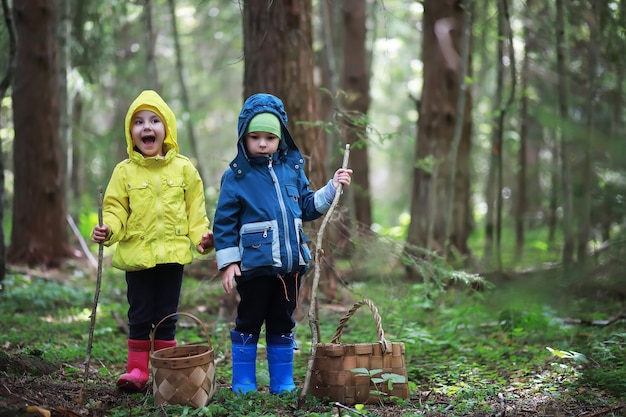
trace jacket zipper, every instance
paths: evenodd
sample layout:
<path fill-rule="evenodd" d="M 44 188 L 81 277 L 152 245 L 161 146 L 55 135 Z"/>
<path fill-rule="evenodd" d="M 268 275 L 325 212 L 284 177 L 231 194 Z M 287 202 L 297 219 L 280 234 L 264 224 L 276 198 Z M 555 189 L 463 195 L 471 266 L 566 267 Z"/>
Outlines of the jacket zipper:
<path fill-rule="evenodd" d="M 157 231 L 156 235 L 157 237 L 156 242 L 158 242 L 159 254 L 160 259 L 164 259 L 164 250 L 163 227 L 163 217 L 162 196 L 161 183 L 160 178 L 159 171 L 157 168 L 155 175 L 155 187 L 157 210 L 156 208 L 157 216 Z M 160 261 L 157 257 L 157 263 Z"/>
<path fill-rule="evenodd" d="M 269 158 L 268 165 L 269 172 L 272 178 L 277 196 L 283 220 L 283 227 L 284 231 L 285 241 L 287 256 L 287 272 L 292 272 L 292 251 L 290 243 L 289 232 L 289 228 L 287 214 L 278 179 L 273 169 L 273 163 L 271 155 Z"/>

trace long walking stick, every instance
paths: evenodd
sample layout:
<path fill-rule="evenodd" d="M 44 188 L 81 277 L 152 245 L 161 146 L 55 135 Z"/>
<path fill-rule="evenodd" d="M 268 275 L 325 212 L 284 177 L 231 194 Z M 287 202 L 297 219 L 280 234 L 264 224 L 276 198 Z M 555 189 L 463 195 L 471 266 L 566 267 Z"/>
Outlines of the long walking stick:
<path fill-rule="evenodd" d="M 311 354 L 308 360 L 307 369 L 304 384 L 299 397 L 298 406 L 301 408 L 304 404 L 305 397 L 309 388 L 313 364 L 316 353 L 317 345 L 319 341 L 319 324 L 317 316 L 317 291 L 320 275 L 320 259 L 323 254 L 322 246 L 322 242 L 325 228 L 339 200 L 343 186 L 340 182 L 337 188 L 332 203 L 323 220 L 317 235 L 315 263 L 314 268 L 314 276 L 311 293 L 311 302 L 309 310 L 309 322 L 311 330 L 312 338 Z M 342 166 L 343 170 L 347 168 L 348 164 L 350 149 L 350 144 L 346 144 Z"/>
<path fill-rule="evenodd" d="M 103 252 L 103 242 L 100 242 L 98 249 L 98 262 L 97 269 L 96 288 L 92 308 L 88 342 L 84 378 L 84 387 L 87 384 L 91 359 L 91 353 L 96 317 L 96 315 L 100 290 L 102 274 Z M 103 223 L 102 207 L 103 205 L 103 198 L 102 187 L 98 186 L 98 222 L 101 227 Z"/>

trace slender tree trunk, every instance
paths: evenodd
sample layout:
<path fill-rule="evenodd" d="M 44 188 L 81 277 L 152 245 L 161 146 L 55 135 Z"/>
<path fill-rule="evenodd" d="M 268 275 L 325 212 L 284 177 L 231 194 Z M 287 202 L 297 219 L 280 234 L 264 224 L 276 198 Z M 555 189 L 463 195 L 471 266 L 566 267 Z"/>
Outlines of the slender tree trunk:
<path fill-rule="evenodd" d="M 565 42 L 564 9 L 563 0 L 556 0 L 556 31 L 557 71 L 558 104 L 560 120 L 560 157 L 563 215 L 562 219 L 563 241 L 562 260 L 567 269 L 573 263 L 573 259 L 575 243 L 572 225 L 573 218 L 572 213 L 572 192 L 568 141 L 569 139 L 565 127 L 569 119 L 568 115 L 567 72 L 567 65 L 565 61 Z"/>
<path fill-rule="evenodd" d="M 503 191 L 504 187 L 503 176 L 503 161 L 504 145 L 503 141 L 505 117 L 515 98 L 516 80 L 517 76 L 516 71 L 515 58 L 512 28 L 511 30 L 509 12 L 507 0 L 499 0 L 498 4 L 500 17 L 499 21 L 502 26 L 502 36 L 508 38 L 508 52 L 510 76 L 509 75 L 510 89 L 508 100 L 504 103 L 498 119 L 499 129 L 498 148 L 500 149 L 498 165 L 496 226 L 496 254 L 498 270 L 502 272 L 502 247 L 501 249 L 502 233 Z"/>
<path fill-rule="evenodd" d="M 502 0 L 498 0 L 498 26 L 496 64 L 496 87 L 493 101 L 494 115 L 495 113 L 492 130 L 490 162 L 486 192 L 486 198 L 487 210 L 485 226 L 485 259 L 490 265 L 494 255 L 499 272 L 501 268 L 500 262 L 501 260 L 499 248 L 499 230 L 498 223 L 501 200 L 502 180 L 501 176 L 502 162 L 502 151 L 503 119 L 504 107 L 503 103 L 504 73 L 505 68 L 503 64 L 505 40 L 505 18 L 502 12 Z M 496 250 L 493 254 L 494 244 Z"/>
<path fill-rule="evenodd" d="M 145 79 L 145 89 L 153 89 L 159 92 L 161 91 L 161 86 L 159 82 L 159 75 L 156 62 L 155 49 L 156 36 L 154 32 L 152 18 L 152 0 L 144 0 L 143 15 L 145 27 L 146 41 L 146 61 L 147 65 L 146 67 L 147 73 Z M 174 19 L 175 15 L 171 18 Z"/>
<path fill-rule="evenodd" d="M 407 255 L 418 256 L 420 247 L 441 251 L 446 240 L 444 233 L 448 199 L 446 185 L 446 176 L 450 170 L 448 158 L 454 134 L 458 96 L 460 92 L 458 74 L 459 69 L 463 20 L 463 10 L 459 2 L 448 0 L 425 0 L 424 5 L 424 21 L 422 57 L 424 64 L 423 91 L 419 106 L 418 129 L 410 208 L 411 217 L 406 244 Z M 462 177 L 462 182 L 457 182 L 455 197 L 454 227 L 450 232 L 450 240 L 461 254 L 468 254 L 467 241 L 470 226 L 469 195 L 469 161 L 471 122 L 471 96 L 467 93 L 463 132 L 457 162 L 457 179 Z M 416 279 L 415 271 L 408 267 L 409 278 Z"/>
<path fill-rule="evenodd" d="M 456 111 L 457 116 L 455 122 L 453 139 L 448 159 L 449 161 L 449 172 L 447 180 L 447 187 L 448 201 L 446 209 L 444 232 L 445 243 L 443 247 L 443 256 L 446 260 L 451 243 L 450 229 L 452 231 L 453 216 L 456 199 L 456 190 L 459 177 L 457 175 L 457 165 L 458 153 L 464 128 L 467 92 L 467 85 L 466 80 L 468 72 L 472 33 L 472 25 L 474 4 L 473 0 L 469 0 L 464 3 L 464 13 L 462 31 L 462 44 L 458 72 L 460 93 L 457 100 Z"/>
<path fill-rule="evenodd" d="M 591 202 L 592 186 L 595 176 L 592 164 L 591 149 L 594 133 L 594 105 L 596 94 L 596 78 L 600 43 L 599 27 L 599 5 L 598 0 L 591 0 L 591 10 L 588 16 L 588 24 L 590 36 L 588 47 L 588 85 L 586 109 L 586 136 L 583 140 L 582 165 L 578 176 L 581 182 L 581 191 L 578 196 L 576 206 L 579 212 L 577 218 L 578 229 L 577 234 L 577 263 L 584 268 L 586 262 L 590 229 Z"/>
<path fill-rule="evenodd" d="M 0 102 L 3 100 L 11 84 L 13 77 L 15 65 L 16 47 L 16 35 L 12 17 L 12 13 L 7 0 L 2 0 L 2 7 L 5 26 L 7 30 L 9 41 L 9 54 L 6 68 L 2 68 L 5 72 L 0 84 Z M 5 196 L 3 185 L 0 189 L 0 282 L 4 281 L 6 274 L 6 255 L 4 221 L 4 204 Z M 0 184 L 4 184 L 4 162 L 2 144 L 0 141 Z M 0 284 L 0 292 L 4 289 Z"/>
<path fill-rule="evenodd" d="M 16 66 L 21 70 L 15 74 L 13 94 L 13 107 L 15 134 L 14 148 L 15 190 L 13 209 L 13 223 L 10 246 L 7 256 L 8 262 L 57 266 L 70 254 L 67 242 L 66 207 L 61 150 L 59 135 L 59 94 L 58 90 L 56 32 L 56 15 L 55 2 L 43 0 L 14 3 L 14 17 L 18 43 L 16 59 Z"/>
<path fill-rule="evenodd" d="M 369 232 L 372 221 L 372 215 L 371 196 L 369 184 L 369 170 L 367 128 L 367 115 L 370 103 L 369 86 L 370 77 L 366 46 L 366 4 L 361 0 L 346 0 L 343 5 L 344 51 L 344 61 L 350 65 L 343 65 L 343 72 L 342 85 L 345 96 L 343 106 L 347 116 L 344 120 L 345 136 L 346 142 L 351 144 L 350 161 L 354 170 L 352 186 L 350 187 L 354 202 L 354 216 L 357 223 L 357 229 L 363 232 Z"/>
<path fill-rule="evenodd" d="M 319 27 L 320 32 L 318 37 L 323 40 L 321 49 L 318 54 L 317 63 L 321 77 L 318 112 L 320 121 L 325 123 L 327 127 L 336 126 L 337 106 L 337 97 L 340 86 L 340 70 L 343 60 L 341 45 L 343 44 L 343 31 L 334 29 L 339 27 L 341 8 L 336 2 L 318 2 L 319 12 L 323 22 Z M 326 229 L 326 239 L 323 243 L 324 259 L 324 270 L 320 271 L 323 292 L 330 299 L 335 299 L 339 272 L 334 268 L 336 259 L 343 257 L 349 257 L 353 247 L 352 243 L 351 214 L 349 209 L 352 195 L 351 187 L 344 191 L 343 200 L 341 206 L 337 207 Z M 343 139 L 339 130 L 335 128 L 324 128 L 319 131 L 320 140 L 324 140 L 329 150 L 338 150 L 342 148 Z M 326 167 L 326 177 L 330 177 L 342 162 L 342 153 L 330 151 L 327 156 Z M 306 285 L 302 294 L 303 300 L 311 300 Z M 316 229 L 319 222 L 315 222 Z"/>
<path fill-rule="evenodd" d="M 71 55 L 70 51 L 71 33 L 71 13 L 69 1 L 58 1 L 60 11 L 58 24 L 59 30 L 58 40 L 59 38 L 59 78 L 60 126 L 60 137 L 64 158 L 64 173 L 66 196 L 67 201 L 70 202 L 75 195 L 71 189 L 69 180 L 72 176 L 73 170 L 73 150 L 72 135 L 71 112 L 71 103 L 68 86 L 68 77 L 71 71 Z"/>
<path fill-rule="evenodd" d="M 515 213 L 515 236 L 516 234 L 515 256 L 516 262 L 521 262 L 523 255 L 525 240 L 525 230 L 526 224 L 525 220 L 528 210 L 527 185 L 527 169 L 528 151 L 527 147 L 529 126 L 529 95 L 528 95 L 530 72 L 530 65 L 529 52 L 533 50 L 533 37 L 529 23 L 532 19 L 533 7 L 533 0 L 527 0 L 524 18 L 526 23 L 524 26 L 524 44 L 523 57 L 520 77 L 522 93 L 520 99 L 520 145 L 518 153 L 518 163 L 519 169 L 517 174 L 518 188 L 516 193 L 514 193 Z"/>
<path fill-rule="evenodd" d="M 321 75 L 321 91 L 318 102 L 319 119 L 327 124 L 333 120 L 336 110 L 336 97 L 340 87 L 340 71 L 343 62 L 339 46 L 343 44 L 341 31 L 335 31 L 334 28 L 338 26 L 336 16 L 339 8 L 335 2 L 322 1 L 318 3 L 319 11 L 322 21 L 320 28 L 319 38 L 323 40 L 321 49 L 317 60 Z M 320 132 L 320 136 L 325 138 L 328 149 L 337 149 L 342 148 L 342 139 L 339 131 L 324 129 Z M 340 165 L 342 157 L 329 151 L 327 161 L 328 168 L 327 175 L 331 175 L 331 167 Z"/>
<path fill-rule="evenodd" d="M 176 15 L 176 7 L 175 0 L 168 0 L 169 7 L 172 25 L 172 33 L 176 55 L 176 71 L 181 91 L 181 98 L 183 110 L 183 119 L 192 153 L 191 157 L 197 166 L 199 173 L 205 184 L 206 183 L 201 164 L 201 160 L 195 135 L 193 122 L 190 117 L 191 113 L 191 106 L 187 87 L 184 74 L 184 66 L 182 58 L 182 49 L 180 45 L 180 38 L 178 30 Z"/>
<path fill-rule="evenodd" d="M 548 220 L 548 241 L 550 244 L 554 244 L 556 233 L 558 226 L 558 192 L 560 180 L 559 174 L 560 158 L 560 149 L 558 141 L 551 142 L 551 151 L 550 177 L 550 181 L 549 204 L 547 216 Z"/>

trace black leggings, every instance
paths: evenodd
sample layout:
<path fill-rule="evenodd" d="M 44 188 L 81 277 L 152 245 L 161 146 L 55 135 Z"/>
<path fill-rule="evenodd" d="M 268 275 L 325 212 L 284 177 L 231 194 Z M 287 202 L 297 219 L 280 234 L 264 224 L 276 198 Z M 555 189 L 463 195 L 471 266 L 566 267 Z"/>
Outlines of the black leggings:
<path fill-rule="evenodd" d="M 259 276 L 245 280 L 237 279 L 237 289 L 240 296 L 240 301 L 238 305 L 235 331 L 259 334 L 264 321 L 266 328 L 266 332 L 273 334 L 283 334 L 290 333 L 295 326 L 295 322 L 292 317 L 297 305 L 301 280 L 299 274 L 290 274 L 283 277 L 275 276 Z"/>
<path fill-rule="evenodd" d="M 129 339 L 148 340 L 153 327 L 165 316 L 177 312 L 183 276 L 183 265 L 177 264 L 161 264 L 149 269 L 131 272 L 126 272 L 127 292 L 127 297 L 129 304 L 128 316 L 129 324 Z M 177 317 L 173 316 L 159 326 L 155 335 L 155 340 L 171 340 L 175 339 Z"/>

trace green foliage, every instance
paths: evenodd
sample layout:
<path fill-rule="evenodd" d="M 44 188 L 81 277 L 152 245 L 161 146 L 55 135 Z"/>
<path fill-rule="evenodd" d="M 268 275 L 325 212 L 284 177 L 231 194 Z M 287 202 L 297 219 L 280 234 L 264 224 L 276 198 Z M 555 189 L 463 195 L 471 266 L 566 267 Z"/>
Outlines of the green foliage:
<path fill-rule="evenodd" d="M 66 285 L 60 282 L 50 282 L 40 278 L 34 277 L 26 277 L 22 275 L 13 274 L 9 274 L 3 283 L 6 291 L 10 291 L 11 297 L 5 300 L 3 304 L 3 311 L 9 314 L 40 313 L 46 313 L 53 310 L 62 309 L 84 305 L 89 305 L 90 299 L 90 294 L 84 290 Z"/>
<path fill-rule="evenodd" d="M 389 395 L 383 390 L 385 386 L 387 390 L 391 391 L 394 384 L 403 384 L 407 382 L 405 376 L 393 373 L 383 373 L 383 369 L 373 369 L 369 370 L 365 368 L 356 368 L 349 370 L 359 376 L 363 376 L 368 377 L 373 384 L 375 389 L 369 392 L 375 395 L 384 397 Z"/>
<path fill-rule="evenodd" d="M 592 336 L 584 339 L 589 343 L 577 345 L 577 328 L 564 326 L 557 310 L 519 296 L 511 297 L 517 291 L 492 286 L 480 292 L 469 291 L 465 286 L 444 288 L 434 291 L 431 284 L 403 282 L 388 275 L 364 282 L 355 282 L 344 288 L 354 298 L 367 297 L 373 300 L 380 313 L 386 338 L 390 341 L 403 341 L 406 349 L 405 358 L 412 398 L 408 400 L 395 400 L 381 396 L 385 401 L 375 407 L 408 407 L 406 414 L 446 413 L 444 403 L 453 406 L 455 415 L 491 414 L 497 411 L 500 394 L 507 403 L 534 395 L 546 395 L 566 401 L 584 391 L 590 400 L 598 402 L 594 390 L 602 389 L 618 398 L 624 391 L 624 347 L 626 339 L 622 324 L 616 322 L 612 328 L 586 329 Z M 63 363 L 62 378 L 74 384 L 82 383 L 83 369 L 80 365 L 84 359 L 88 333 L 93 283 L 85 274 L 76 274 L 62 283 L 12 274 L 0 299 L 0 332 L 4 346 L 14 354 L 37 355 L 50 362 Z M 309 416 L 336 416 L 333 406 L 310 396 L 306 398 L 306 409 L 296 409 L 297 395 L 273 396 L 267 393 L 268 374 L 265 362 L 259 359 L 258 376 L 261 389 L 260 394 L 237 397 L 228 389 L 231 373 L 229 362 L 229 323 L 216 322 L 220 282 L 184 279 L 180 310 L 194 313 L 207 325 L 218 362 L 216 378 L 220 389 L 207 406 L 197 409 L 180 406 L 167 406 L 167 415 L 176 416 L 280 415 Z M 126 308 L 124 274 L 107 269 L 100 299 L 92 353 L 93 378 L 111 387 L 125 364 L 125 335 L 119 329 L 112 315 L 125 316 Z M 378 340 L 371 312 L 366 308 L 360 308 L 343 330 L 342 343 L 358 343 Z M 139 394 L 127 398 L 125 403 L 107 413 L 119 417 L 164 415 L 160 407 L 154 406 L 152 395 Z M 294 376 L 299 385 L 304 379 L 310 346 L 309 330 L 304 322 L 295 328 L 300 349 L 295 356 Z M 206 336 L 197 323 L 182 316 L 177 337 L 181 343 L 203 342 Z M 322 340 L 327 342 L 334 333 L 342 312 L 320 308 L 320 327 Z M 378 387 L 404 382 L 398 375 L 355 368 L 354 372 L 366 373 Z M 359 413 L 377 415 L 369 404 L 360 406 Z M 27 309 L 38 295 L 43 298 L 42 307 Z M 347 409 L 343 415 L 357 415 Z M 577 361 L 585 355 L 587 362 Z M 430 399 L 421 395 L 429 391 Z"/>
<path fill-rule="evenodd" d="M 626 399 L 626 333 L 622 332 L 612 333 L 608 332 L 602 337 L 595 337 L 590 340 L 587 346 L 588 354 L 592 360 L 583 368 L 582 377 L 578 384 L 582 386 L 588 384 L 600 388 L 612 393 L 617 396 Z"/>

